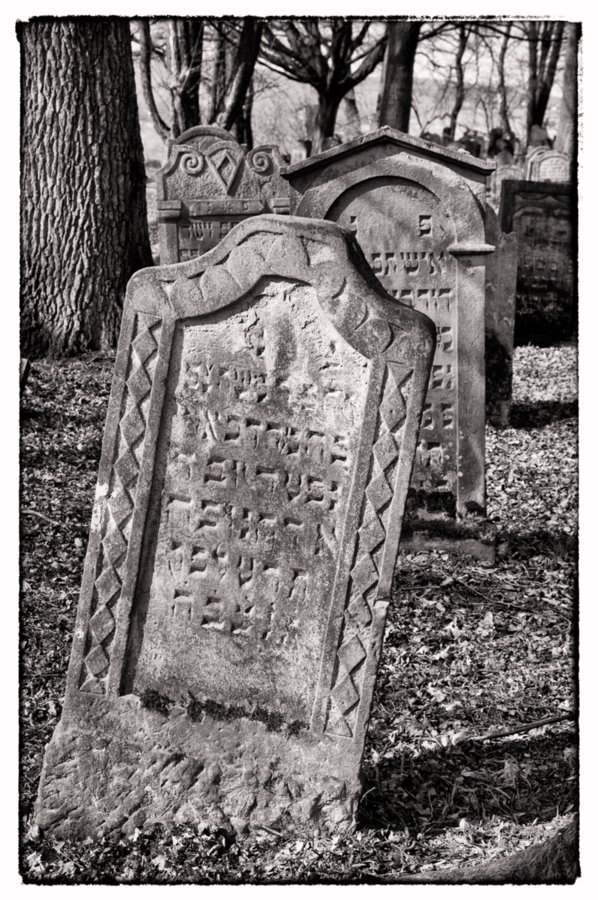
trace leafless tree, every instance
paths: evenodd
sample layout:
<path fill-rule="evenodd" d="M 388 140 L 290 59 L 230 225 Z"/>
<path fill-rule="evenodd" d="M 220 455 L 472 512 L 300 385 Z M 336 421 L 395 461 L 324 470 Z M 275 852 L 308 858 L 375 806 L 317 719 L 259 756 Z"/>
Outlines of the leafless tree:
<path fill-rule="evenodd" d="M 205 20 L 198 18 L 156 20 L 153 30 L 148 19 L 138 20 L 139 57 L 142 91 L 156 129 L 162 138 L 176 137 L 189 128 L 202 123 L 216 123 L 232 131 L 243 120 L 242 131 L 251 134 L 246 117 L 252 107 L 248 97 L 260 45 L 263 23 L 254 17 L 245 17 L 240 23 L 235 20 Z M 160 59 L 166 68 L 166 85 L 169 102 L 169 122 L 158 111 L 152 75 L 152 61 L 155 57 Z M 201 113 L 200 90 L 202 86 L 207 95 L 204 117 Z"/>
<path fill-rule="evenodd" d="M 350 90 L 370 75 L 383 58 L 386 42 L 385 30 L 376 40 L 371 33 L 372 21 L 352 21 L 340 18 L 326 19 L 271 20 L 264 24 L 264 38 L 261 51 L 261 60 L 264 65 L 294 81 L 310 84 L 318 93 L 318 105 L 312 128 L 312 152 L 320 152 L 325 138 L 333 136 L 340 103 Z"/>
<path fill-rule="evenodd" d="M 523 24 L 524 32 L 528 42 L 529 66 L 527 116 L 527 137 L 529 142 L 531 130 L 534 125 L 542 126 L 555 77 L 561 46 L 564 28 L 564 22 L 530 20 Z"/>

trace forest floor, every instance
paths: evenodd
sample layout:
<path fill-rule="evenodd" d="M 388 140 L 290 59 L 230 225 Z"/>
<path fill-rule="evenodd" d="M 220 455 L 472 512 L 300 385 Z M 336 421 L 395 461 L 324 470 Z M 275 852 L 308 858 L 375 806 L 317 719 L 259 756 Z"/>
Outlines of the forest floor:
<path fill-rule="evenodd" d="M 220 831 L 202 834 L 185 826 L 136 833 L 130 838 L 69 843 L 41 833 L 31 822 L 44 749 L 60 716 L 110 382 L 113 356 L 96 354 L 74 360 L 35 362 L 22 401 L 21 436 L 21 873 L 28 882 L 389 883 L 405 875 L 471 866 L 513 853 L 548 838 L 572 819 L 577 807 L 576 665 L 577 617 L 577 357 L 574 346 L 548 348 L 523 347 L 516 350 L 512 427 L 501 432 L 489 427 L 486 434 L 488 512 L 498 529 L 498 561 L 494 568 L 439 553 L 400 555 L 364 760 L 364 788 L 357 829 L 352 835 L 298 840 L 264 830 L 242 838 Z M 548 723 L 525 731 L 524 726 L 547 719 Z"/>

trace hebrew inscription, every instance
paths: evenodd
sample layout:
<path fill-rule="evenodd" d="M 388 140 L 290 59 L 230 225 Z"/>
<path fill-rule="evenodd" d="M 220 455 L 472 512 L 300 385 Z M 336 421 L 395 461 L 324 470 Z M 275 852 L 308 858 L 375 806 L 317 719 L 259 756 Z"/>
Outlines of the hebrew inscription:
<path fill-rule="evenodd" d="M 269 212 L 289 213 L 288 185 L 279 177 L 280 157 L 276 146 L 264 145 L 249 152 L 229 132 L 214 126 L 198 126 L 187 131 L 172 144 L 167 164 L 157 173 L 157 202 L 160 238 L 160 262 L 171 263 L 192 259 L 210 250 L 237 224 L 247 217 Z"/>
<path fill-rule="evenodd" d="M 172 419 L 162 498 L 160 526 L 144 642 L 135 679 L 140 688 L 171 689 L 175 674 L 185 669 L 184 690 L 214 694 L 229 702 L 246 694 L 248 684 L 264 704 L 276 686 L 299 716 L 308 717 L 318 664 L 312 636 L 325 626 L 325 609 L 316 599 L 332 585 L 351 466 L 358 436 L 355 426 L 364 401 L 368 365 L 339 341 L 325 321 L 312 293 L 292 285 L 274 285 L 225 322 L 186 328 L 180 339 L 180 369 L 167 410 Z M 281 292 L 289 294 L 284 323 L 277 320 L 277 296 Z M 314 339 L 314 349 L 307 338 L 317 328 L 328 336 Z M 225 688 L 215 666 L 226 666 Z"/>
<path fill-rule="evenodd" d="M 38 824 L 61 838 L 110 837 L 162 823 L 228 828 L 242 834 L 255 826 L 295 834 L 354 827 L 361 788 L 360 767 L 398 549 L 401 523 L 433 348 L 432 320 L 404 306 L 397 307 L 374 282 L 349 235 L 332 223 L 268 216 L 245 221 L 205 257 L 175 266 L 156 267 L 136 273 L 128 285 L 62 717 L 45 754 L 36 814 Z M 234 173 L 222 166 L 222 181 L 233 184 Z"/>
<path fill-rule="evenodd" d="M 446 215 L 437 199 L 426 189 L 412 185 L 408 187 L 398 179 L 374 179 L 345 192 L 330 211 L 329 216 L 353 231 L 373 271 L 390 294 L 402 302 L 430 316 L 437 326 L 437 341 L 431 380 L 422 419 L 412 483 L 414 489 L 433 496 L 438 492 L 445 494 L 455 489 L 456 469 L 456 381 L 457 359 L 455 334 L 457 321 L 456 292 L 456 262 L 447 249 L 451 242 Z"/>

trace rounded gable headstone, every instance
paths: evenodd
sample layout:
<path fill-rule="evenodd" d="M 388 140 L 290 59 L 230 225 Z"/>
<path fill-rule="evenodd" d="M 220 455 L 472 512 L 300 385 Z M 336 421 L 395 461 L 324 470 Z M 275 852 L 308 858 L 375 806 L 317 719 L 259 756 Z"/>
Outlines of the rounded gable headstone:
<path fill-rule="evenodd" d="M 372 278 L 351 235 L 332 223 L 266 215 L 243 222 L 209 253 L 188 263 L 142 270 L 131 279 L 127 292 L 62 717 L 45 754 L 37 806 L 37 823 L 60 836 L 107 836 L 159 823 L 226 826 L 241 832 L 258 826 L 291 833 L 353 828 L 360 794 L 360 766 L 395 567 L 403 513 L 433 349 L 434 325 L 425 315 L 390 301 Z M 239 279 L 243 254 L 249 266 Z"/>

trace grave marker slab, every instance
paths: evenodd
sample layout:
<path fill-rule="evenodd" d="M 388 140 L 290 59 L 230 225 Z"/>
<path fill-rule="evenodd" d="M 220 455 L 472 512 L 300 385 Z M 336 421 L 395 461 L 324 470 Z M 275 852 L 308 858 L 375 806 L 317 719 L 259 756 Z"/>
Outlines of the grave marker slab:
<path fill-rule="evenodd" d="M 171 144 L 168 162 L 156 174 L 160 253 L 160 264 L 168 264 L 191 259 L 212 249 L 237 223 L 250 216 L 266 213 L 289 213 L 289 186 L 279 175 L 281 160 L 277 147 L 263 144 L 248 152 L 228 131 L 216 126 L 198 126 L 185 132 Z"/>
<path fill-rule="evenodd" d="M 484 218 L 486 179 L 495 164 L 389 129 L 383 128 L 281 171 L 292 186 L 291 204 L 295 214 L 333 220 L 353 230 L 375 276 L 393 297 L 429 315 L 437 326 L 437 347 L 421 425 L 404 533 L 406 545 L 449 548 L 493 559 L 493 533 L 485 521 L 484 412 L 484 326 L 485 262 L 493 247 L 486 242 Z"/>
<path fill-rule="evenodd" d="M 536 147 L 531 151 L 526 160 L 526 180 L 567 183 L 570 179 L 571 161 L 568 155 L 562 152 L 543 147 Z M 511 180 L 516 180 L 516 176 L 511 176 Z"/>
<path fill-rule="evenodd" d="M 491 173 L 487 198 L 488 204 L 498 212 L 500 203 L 502 184 L 504 180 L 523 179 L 523 167 L 516 163 L 506 165 L 497 165 L 496 169 Z"/>
<path fill-rule="evenodd" d="M 127 293 L 62 718 L 46 750 L 37 806 L 37 824 L 64 836 L 127 833 L 155 822 L 230 825 L 240 832 L 258 825 L 285 830 L 341 829 L 353 826 L 360 789 L 359 772 L 420 417 L 433 353 L 434 325 L 425 315 L 390 301 L 372 277 L 352 236 L 332 223 L 265 215 L 244 221 L 205 256 L 181 265 L 142 270 L 131 279 Z"/>
<path fill-rule="evenodd" d="M 573 189 L 570 185 L 547 182 L 508 181 L 503 183 L 500 216 L 502 231 L 514 231 L 518 236 L 517 306 L 515 328 L 515 344 L 528 343 L 544 343 L 572 338 L 576 334 L 577 310 L 575 204 Z"/>
<path fill-rule="evenodd" d="M 486 269 L 486 302 L 485 311 L 486 333 L 485 356 L 486 378 L 486 415 L 489 422 L 496 427 L 504 428 L 509 426 L 512 395 L 512 373 L 515 319 L 518 246 L 517 235 L 513 233 L 505 234 L 499 229 L 497 215 L 489 205 L 486 210 L 486 229 L 487 241 L 497 249 L 489 257 Z"/>

